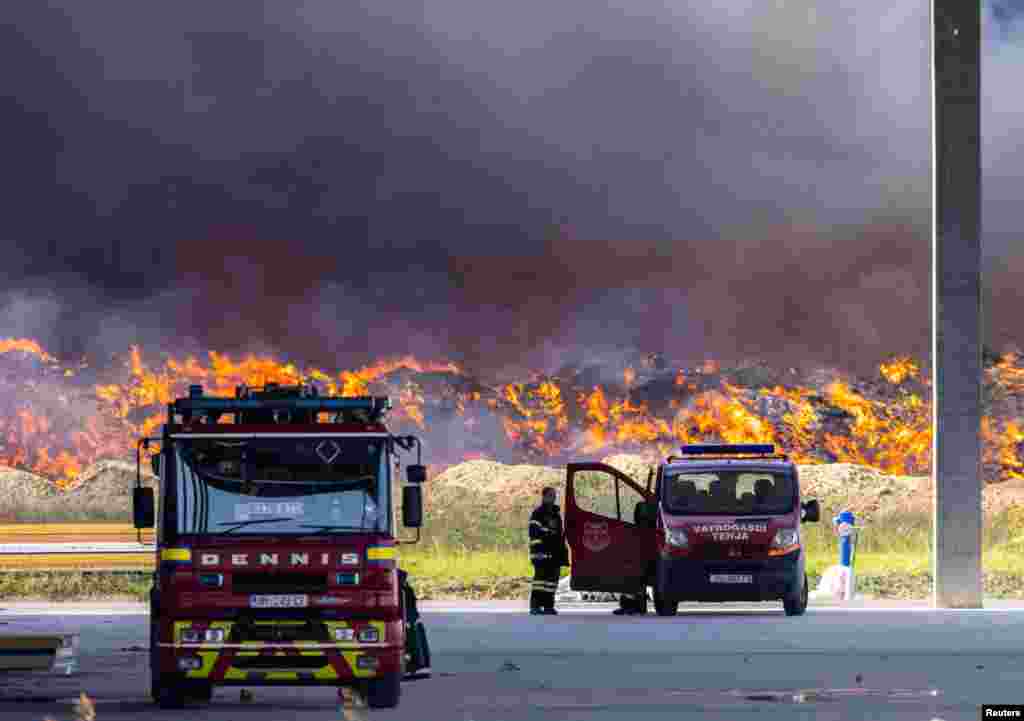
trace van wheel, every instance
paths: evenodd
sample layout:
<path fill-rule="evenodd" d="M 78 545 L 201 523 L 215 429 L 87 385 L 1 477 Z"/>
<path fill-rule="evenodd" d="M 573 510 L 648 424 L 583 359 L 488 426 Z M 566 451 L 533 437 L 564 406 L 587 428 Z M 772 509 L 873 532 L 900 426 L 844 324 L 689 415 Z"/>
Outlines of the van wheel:
<path fill-rule="evenodd" d="M 807 608 L 809 595 L 808 583 L 806 573 L 803 580 L 802 590 L 796 598 L 786 598 L 783 600 L 785 612 L 787 616 L 796 616 L 803 615 Z"/>
<path fill-rule="evenodd" d="M 371 708 L 394 708 L 398 706 L 401 692 L 401 674 L 388 674 L 378 678 L 370 680 L 366 683 L 366 695 L 367 705 Z"/>
<path fill-rule="evenodd" d="M 658 616 L 669 617 L 677 615 L 679 603 L 678 601 L 668 601 L 655 591 L 654 598 L 654 604 L 656 612 Z"/>

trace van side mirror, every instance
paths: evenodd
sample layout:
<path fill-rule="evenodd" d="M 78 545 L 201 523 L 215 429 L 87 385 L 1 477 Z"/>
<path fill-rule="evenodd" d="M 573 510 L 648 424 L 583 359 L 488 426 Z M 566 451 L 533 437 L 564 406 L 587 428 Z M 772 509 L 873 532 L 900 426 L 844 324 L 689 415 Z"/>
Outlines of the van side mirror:
<path fill-rule="evenodd" d="M 154 476 L 160 476 L 161 454 L 157 453 L 151 457 L 151 465 Z"/>
<path fill-rule="evenodd" d="M 154 528 L 155 524 L 155 496 L 152 488 L 144 487 L 135 487 L 133 490 L 133 520 L 135 529 L 141 529 Z"/>
<path fill-rule="evenodd" d="M 423 513 L 422 488 L 418 485 L 403 486 L 402 507 L 403 522 L 404 526 L 411 528 L 420 528 L 422 525 Z"/>
<path fill-rule="evenodd" d="M 418 485 L 426 482 L 427 478 L 426 466 L 413 463 L 412 465 L 407 466 L 407 482 L 410 484 L 414 484 Z"/>
<path fill-rule="evenodd" d="M 813 499 L 802 504 L 802 522 L 820 522 L 820 507 L 818 501 Z"/>

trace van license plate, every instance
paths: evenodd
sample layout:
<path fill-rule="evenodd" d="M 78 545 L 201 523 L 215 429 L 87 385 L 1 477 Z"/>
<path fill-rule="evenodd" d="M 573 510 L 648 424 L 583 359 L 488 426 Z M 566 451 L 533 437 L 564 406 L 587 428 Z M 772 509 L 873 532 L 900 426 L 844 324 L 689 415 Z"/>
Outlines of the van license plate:
<path fill-rule="evenodd" d="M 736 584 L 753 584 L 753 575 L 719 574 L 714 574 L 710 576 L 710 583 Z"/>
<path fill-rule="evenodd" d="M 308 595 L 252 595 L 250 598 L 250 607 L 255 608 L 303 608 L 308 607 Z"/>

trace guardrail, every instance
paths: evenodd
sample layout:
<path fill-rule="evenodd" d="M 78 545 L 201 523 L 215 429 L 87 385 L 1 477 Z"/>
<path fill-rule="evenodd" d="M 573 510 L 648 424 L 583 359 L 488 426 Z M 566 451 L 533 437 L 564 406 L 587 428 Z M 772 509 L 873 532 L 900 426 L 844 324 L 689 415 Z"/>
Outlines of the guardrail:
<path fill-rule="evenodd" d="M 100 524 L 63 523 L 59 524 L 0 524 L 0 572 L 11 571 L 140 571 L 151 570 L 154 566 L 153 531 L 143 533 L 143 543 L 139 544 L 137 531 L 129 524 L 107 523 Z"/>

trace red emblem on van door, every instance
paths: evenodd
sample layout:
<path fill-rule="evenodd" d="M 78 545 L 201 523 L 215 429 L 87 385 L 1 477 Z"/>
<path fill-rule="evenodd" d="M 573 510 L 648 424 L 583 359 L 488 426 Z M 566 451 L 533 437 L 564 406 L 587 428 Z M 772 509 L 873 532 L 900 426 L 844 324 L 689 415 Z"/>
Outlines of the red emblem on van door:
<path fill-rule="evenodd" d="M 584 523 L 582 542 L 585 548 L 593 552 L 598 552 L 604 550 L 610 545 L 611 541 L 607 523 L 603 521 L 592 521 Z"/>

